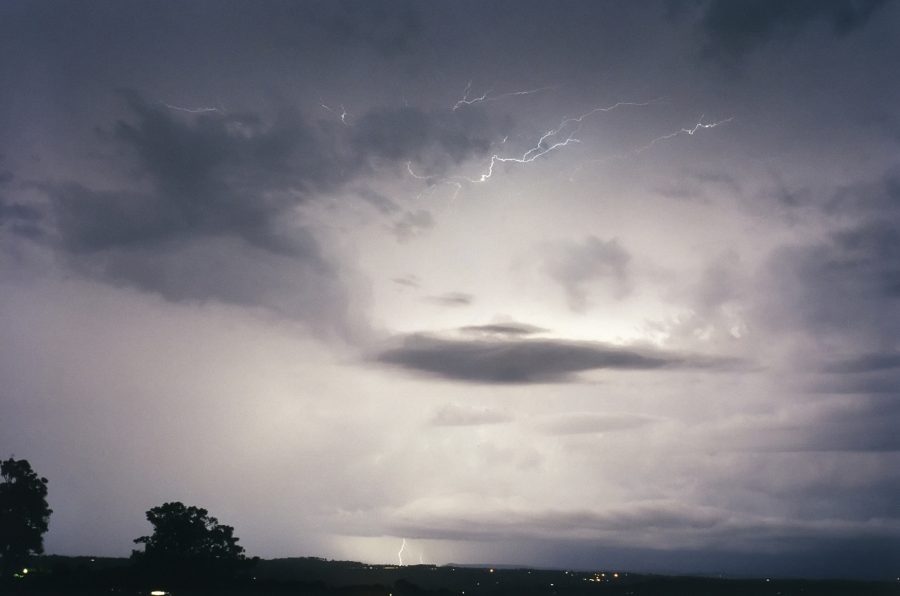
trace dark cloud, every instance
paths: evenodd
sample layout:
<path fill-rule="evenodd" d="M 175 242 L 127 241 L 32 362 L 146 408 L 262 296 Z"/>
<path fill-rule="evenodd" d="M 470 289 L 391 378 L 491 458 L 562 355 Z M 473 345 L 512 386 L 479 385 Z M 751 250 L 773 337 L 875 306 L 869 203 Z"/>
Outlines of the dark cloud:
<path fill-rule="evenodd" d="M 547 247 L 543 260 L 543 269 L 548 275 L 562 286 L 565 291 L 570 308 L 575 311 L 583 311 L 589 307 L 589 297 L 591 284 L 604 283 L 612 292 L 616 298 L 622 298 L 630 292 L 629 266 L 630 256 L 616 239 L 602 240 L 594 236 L 589 236 L 583 242 L 562 243 Z"/>
<path fill-rule="evenodd" d="M 364 172 L 369 159 L 403 161 L 425 156 L 434 164 L 461 160 L 484 147 L 485 143 L 469 136 L 469 126 L 461 125 L 462 119 L 443 115 L 437 116 L 411 108 L 370 112 L 351 131 L 311 126 L 296 110 L 282 110 L 270 125 L 251 114 L 228 116 L 216 113 L 187 118 L 160 105 L 149 104 L 133 91 L 122 92 L 136 120 L 116 122 L 113 133 L 115 141 L 134 155 L 141 178 L 135 186 L 147 183 L 149 190 L 97 191 L 73 184 L 49 188 L 59 218 L 59 230 L 69 250 L 90 251 L 124 245 L 149 245 L 168 240 L 199 236 L 235 236 L 273 253 L 308 255 L 315 251 L 308 239 L 295 244 L 277 225 L 290 209 L 322 193 L 331 191 Z M 377 194 L 365 193 L 363 198 L 383 209 L 393 210 L 393 203 Z M 422 226 L 420 214 L 412 223 Z"/>
<path fill-rule="evenodd" d="M 338 184 L 341 168 L 335 149 L 295 112 L 283 111 L 272 125 L 264 125 L 254 116 L 224 116 L 217 114 L 186 117 L 159 105 L 149 104 L 133 91 L 122 92 L 135 121 L 118 120 L 113 128 L 114 141 L 133 156 L 138 177 L 133 188 L 119 191 L 97 191 L 73 184 L 49 188 L 64 245 L 73 252 L 87 252 L 124 246 L 152 246 L 166 241 L 195 238 L 199 236 L 233 236 L 273 253 L 301 255 L 314 252 L 308 241 L 295 244 L 279 230 L 278 222 L 289 208 L 309 198 L 312 193 L 332 189 Z"/>
<path fill-rule="evenodd" d="M 474 296 L 470 294 L 461 292 L 448 292 L 443 294 L 426 297 L 426 300 L 440 305 L 450 307 L 460 307 L 469 306 L 474 300 Z"/>
<path fill-rule="evenodd" d="M 38 222 L 38 212 L 20 204 L 3 202 L 0 218 L 17 226 L 49 225 L 58 247 L 76 270 L 116 283 L 124 283 L 177 300 L 216 299 L 239 304 L 260 305 L 298 316 L 311 310 L 290 305 L 294 302 L 346 304 L 351 298 L 341 296 L 340 288 L 347 280 L 327 246 L 328 238 L 305 223 L 301 208 L 385 164 L 422 160 L 427 168 L 438 170 L 486 150 L 488 143 L 480 136 L 481 116 L 422 111 L 412 108 L 378 109 L 365 113 L 351 127 L 325 122 L 309 122 L 294 108 L 281 109 L 270 122 L 253 113 L 210 112 L 191 114 L 147 101 L 135 91 L 121 92 L 131 116 L 117 121 L 103 137 L 129 161 L 118 169 L 133 181 L 121 190 L 98 190 L 77 182 L 40 184 L 49 201 L 50 216 Z M 392 227 L 399 239 L 407 239 L 434 224 L 429 212 L 422 210 L 405 213 Z M 370 191 L 361 191 L 361 198 L 387 214 L 400 210 L 392 200 Z M 439 297 L 443 304 L 467 304 L 471 298 L 461 295 Z M 293 294 L 280 296 L 278 287 Z M 292 282 L 277 281 L 282 274 Z"/>
<path fill-rule="evenodd" d="M 547 329 L 524 323 L 512 322 L 506 323 L 498 323 L 460 327 L 460 331 L 467 334 L 491 336 L 524 336 L 537 334 L 546 332 Z"/>
<path fill-rule="evenodd" d="M 824 242 L 812 245 L 786 247 L 775 252 L 770 263 L 770 282 L 778 291 L 778 300 L 770 300 L 766 312 L 776 318 L 772 322 L 801 326 L 807 332 L 822 337 L 839 335 L 846 341 L 863 347 L 864 351 L 880 351 L 895 344 L 894 331 L 900 323 L 900 233 L 892 218 L 880 221 L 864 223 L 830 235 Z"/>
<path fill-rule="evenodd" d="M 743 451 L 789 453 L 820 452 L 845 453 L 875 453 L 900 451 L 900 435 L 895 431 L 900 423 L 900 401 L 894 378 L 893 391 L 881 396 L 857 396 L 853 402 L 844 402 L 837 406 L 826 404 L 807 413 L 804 419 L 791 422 L 772 420 L 761 422 L 746 422 L 725 432 L 719 441 L 723 448 Z"/>
<path fill-rule="evenodd" d="M 357 0 L 343 0 L 336 3 L 323 3 L 323 7 L 334 12 L 324 16 L 325 28 L 337 45 L 358 45 L 369 48 L 389 57 L 408 52 L 422 33 L 422 19 L 412 2 L 392 2 L 388 4 L 374 3 Z"/>
<path fill-rule="evenodd" d="M 393 278 L 392 280 L 395 284 L 406 287 L 413 288 L 420 288 L 421 283 L 417 275 L 409 274 L 402 276 Z"/>
<path fill-rule="evenodd" d="M 440 174 L 450 165 L 457 164 L 474 155 L 482 155 L 487 152 L 496 133 L 496 128 L 487 117 L 485 112 L 478 110 L 457 111 L 443 110 L 425 111 L 412 107 L 377 108 L 366 113 L 349 127 L 349 140 L 353 149 L 353 159 L 365 163 L 382 161 L 395 162 L 413 160 L 421 164 L 428 175 Z"/>
<path fill-rule="evenodd" d="M 426 539 L 438 539 L 497 540 L 510 537 L 584 537 L 591 535 L 597 538 L 609 536 L 605 533 L 626 530 L 637 535 L 649 531 L 688 529 L 711 531 L 729 523 L 728 513 L 710 508 L 694 507 L 672 502 L 643 502 L 611 509 L 607 511 L 579 510 L 532 510 L 478 511 L 456 517 L 435 515 L 428 519 L 412 521 L 400 526 L 405 536 Z"/>
<path fill-rule="evenodd" d="M 14 234 L 35 239 L 41 237 L 43 233 L 41 225 L 42 215 L 42 211 L 30 205 L 7 200 L 0 194 L 0 229 L 8 229 Z"/>
<path fill-rule="evenodd" d="M 412 371 L 450 380 L 477 383 L 512 384 L 573 382 L 577 373 L 599 369 L 634 370 L 649 370 L 667 368 L 714 368 L 733 365 L 730 361 L 686 355 L 681 355 L 646 349 L 633 349 L 594 342 L 580 342 L 546 339 L 445 339 L 424 335 L 411 335 L 400 338 L 399 346 L 386 348 L 373 356 L 376 361 L 397 366 Z"/>
<path fill-rule="evenodd" d="M 900 369 L 900 354 L 893 352 L 888 353 L 872 353 L 864 354 L 851 358 L 830 363 L 825 367 L 825 371 L 838 374 L 869 373 L 870 372 Z"/>
<path fill-rule="evenodd" d="M 775 39 L 789 39 L 796 35 L 812 22 L 825 21 L 836 35 L 844 35 L 864 25 L 877 9 L 884 4 L 886 0 L 795 0 L 788 2 L 777 0 L 711 0 L 705 7 L 700 23 L 706 37 L 705 54 L 719 56 L 724 55 L 733 58 Z"/>

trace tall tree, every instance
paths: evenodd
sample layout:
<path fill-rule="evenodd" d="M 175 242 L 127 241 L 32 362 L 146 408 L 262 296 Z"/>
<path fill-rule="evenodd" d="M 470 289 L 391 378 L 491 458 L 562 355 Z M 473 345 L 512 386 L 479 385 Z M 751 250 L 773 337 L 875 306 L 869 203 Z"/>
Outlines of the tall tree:
<path fill-rule="evenodd" d="M 11 458 L 0 462 L 0 571 L 5 575 L 20 568 L 31 554 L 39 554 L 43 552 L 43 535 L 48 529 L 49 519 L 52 512 L 46 500 L 48 492 L 46 478 L 40 477 L 32 470 L 30 463 L 26 460 L 18 460 Z"/>
<path fill-rule="evenodd" d="M 206 580 L 230 577 L 253 562 L 245 557 L 243 547 L 237 544 L 239 539 L 235 537 L 233 527 L 220 524 L 216 518 L 209 515 L 206 509 L 185 505 L 180 502 L 170 502 L 148 510 L 146 516 L 154 529 L 152 535 L 138 537 L 135 542 L 144 545 L 144 551 L 132 551 L 132 558 L 140 567 L 156 576 L 178 581 L 193 580 Z"/>

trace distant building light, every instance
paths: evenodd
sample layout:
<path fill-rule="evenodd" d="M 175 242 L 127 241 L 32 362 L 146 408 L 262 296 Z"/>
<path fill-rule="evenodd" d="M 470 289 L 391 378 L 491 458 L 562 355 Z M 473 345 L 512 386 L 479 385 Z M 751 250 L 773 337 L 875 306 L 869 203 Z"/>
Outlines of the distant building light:
<path fill-rule="evenodd" d="M 161 590 L 154 590 L 150 592 L 150 596 L 168 596 L 169 593 L 165 591 Z"/>
<path fill-rule="evenodd" d="M 22 574 L 27 574 L 29 573 L 29 569 L 27 568 L 23 568 L 22 570 Z"/>

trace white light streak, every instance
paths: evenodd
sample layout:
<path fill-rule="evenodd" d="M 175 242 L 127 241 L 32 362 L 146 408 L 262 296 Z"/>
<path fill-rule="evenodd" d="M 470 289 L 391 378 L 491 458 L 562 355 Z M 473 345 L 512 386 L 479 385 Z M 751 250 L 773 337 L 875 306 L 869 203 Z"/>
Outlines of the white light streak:
<path fill-rule="evenodd" d="M 406 548 L 406 541 L 403 537 L 401 547 L 397 554 L 399 563 L 399 566 L 404 566 L 403 557 L 402 559 L 402 554 Z"/>
<path fill-rule="evenodd" d="M 479 103 L 497 101 L 509 97 L 529 95 L 552 89 L 555 87 L 548 86 L 532 89 L 504 93 L 496 95 L 492 95 L 490 90 L 479 96 L 475 97 L 470 97 L 472 82 L 469 81 L 464 91 L 463 97 L 452 106 L 453 112 L 463 107 Z"/>
<path fill-rule="evenodd" d="M 521 156 L 509 157 L 502 157 L 496 154 L 492 155 L 486 170 L 476 179 L 466 178 L 468 182 L 477 183 L 484 182 L 492 177 L 496 163 L 512 163 L 527 164 L 551 152 L 574 143 L 582 142 L 574 137 L 583 121 L 594 114 L 611 111 L 625 106 L 642 107 L 650 105 L 659 100 L 653 100 L 646 102 L 620 102 L 607 106 L 596 107 L 576 117 L 564 118 L 557 127 L 549 130 L 540 137 L 534 146 L 525 151 Z"/>
<path fill-rule="evenodd" d="M 343 104 L 340 104 L 340 112 L 329 106 L 324 103 L 320 102 L 320 106 L 327 111 L 332 113 L 338 116 L 341 121 L 344 125 L 349 125 L 347 119 L 348 113 Z"/>
<path fill-rule="evenodd" d="M 459 193 L 462 189 L 462 183 L 458 180 L 466 180 L 463 178 L 458 178 L 458 179 L 435 176 L 423 176 L 418 174 L 412 169 L 412 165 L 410 161 L 406 161 L 406 167 L 408 172 L 414 179 L 425 181 L 430 188 L 427 194 L 431 194 L 438 184 L 442 184 L 451 186 L 455 188 L 453 195 L 453 199 L 457 198 Z M 421 199 L 424 193 L 420 193 L 417 197 L 417 199 Z"/>
<path fill-rule="evenodd" d="M 636 156 L 651 149 L 659 143 L 669 140 L 682 135 L 693 136 L 702 130 L 711 129 L 733 121 L 733 117 L 713 122 L 704 122 L 702 114 L 695 125 L 687 128 L 682 128 L 673 132 L 654 138 L 646 144 L 617 155 L 592 160 L 586 163 L 594 164 L 607 162 L 615 160 L 621 160 Z M 583 168 L 585 164 L 581 164 L 573 170 L 573 174 Z M 570 181 L 574 178 L 570 177 Z"/>
<path fill-rule="evenodd" d="M 650 149 L 658 143 L 684 134 L 692 136 L 701 130 L 710 129 L 730 122 L 734 119 L 730 117 L 726 119 L 714 122 L 706 123 L 703 122 L 703 116 L 701 116 L 696 124 L 689 128 L 681 128 L 680 130 L 655 138 L 645 145 L 634 150 L 630 153 L 635 155 Z"/>

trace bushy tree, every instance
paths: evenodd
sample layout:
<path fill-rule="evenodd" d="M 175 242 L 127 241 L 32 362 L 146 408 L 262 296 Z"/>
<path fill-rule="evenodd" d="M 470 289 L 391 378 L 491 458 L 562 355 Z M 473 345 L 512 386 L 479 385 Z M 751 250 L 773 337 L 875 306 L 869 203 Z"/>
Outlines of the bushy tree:
<path fill-rule="evenodd" d="M 206 581 L 210 579 L 232 577 L 253 562 L 245 557 L 243 547 L 237 544 L 239 539 L 235 537 L 233 527 L 221 524 L 204 509 L 192 506 L 187 506 L 180 502 L 170 502 L 148 510 L 146 516 L 154 529 L 152 535 L 138 537 L 134 542 L 145 545 L 143 551 L 133 550 L 132 558 L 140 568 L 160 579 L 171 581 Z"/>
<path fill-rule="evenodd" d="M 32 470 L 30 463 L 26 460 L 16 460 L 12 457 L 0 463 L 0 570 L 4 575 L 23 566 L 29 555 L 43 553 L 43 535 L 48 529 L 49 519 L 52 512 L 46 500 L 48 492 L 46 478 L 40 477 Z"/>

